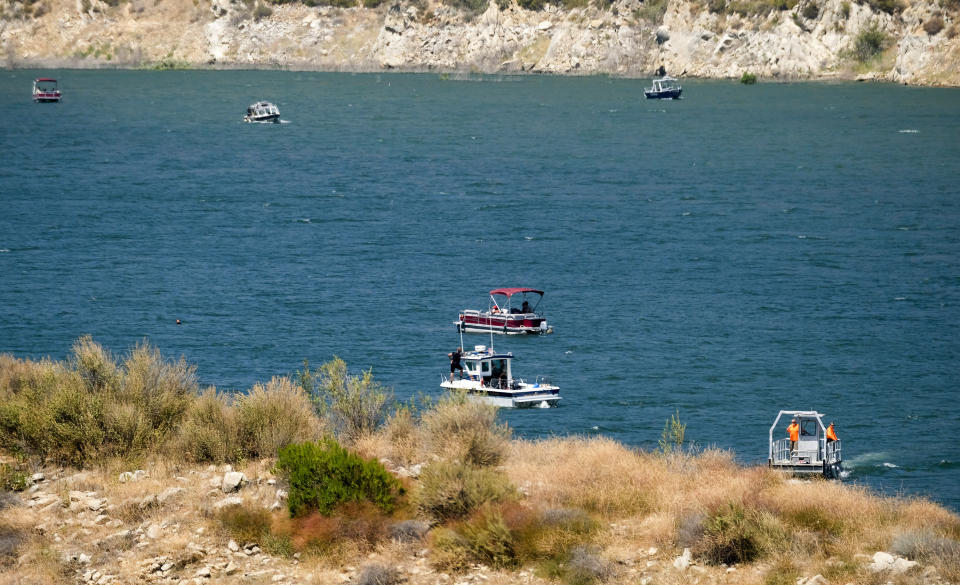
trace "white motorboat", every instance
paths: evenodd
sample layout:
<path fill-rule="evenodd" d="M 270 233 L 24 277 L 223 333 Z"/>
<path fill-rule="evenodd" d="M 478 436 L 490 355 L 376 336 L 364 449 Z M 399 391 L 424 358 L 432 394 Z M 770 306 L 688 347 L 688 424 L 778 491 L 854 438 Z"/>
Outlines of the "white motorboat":
<path fill-rule="evenodd" d="M 662 77 L 653 79 L 652 83 L 652 87 L 644 90 L 644 94 L 647 99 L 681 99 L 682 88 L 677 79 L 665 75 Z"/>
<path fill-rule="evenodd" d="M 463 369 L 459 379 L 451 380 L 445 377 L 441 385 L 445 389 L 465 391 L 469 397 L 485 401 L 500 407 L 515 408 L 545 408 L 556 406 L 561 399 L 558 386 L 550 384 L 539 378 L 532 383 L 513 376 L 511 364 L 513 357 L 512 353 L 499 353 L 483 345 L 476 345 L 472 351 L 464 352 L 461 358 Z"/>
<path fill-rule="evenodd" d="M 247 111 L 244 117 L 244 121 L 249 122 L 265 122 L 280 123 L 280 114 L 277 106 L 270 102 L 264 101 L 260 101 L 247 107 Z"/>

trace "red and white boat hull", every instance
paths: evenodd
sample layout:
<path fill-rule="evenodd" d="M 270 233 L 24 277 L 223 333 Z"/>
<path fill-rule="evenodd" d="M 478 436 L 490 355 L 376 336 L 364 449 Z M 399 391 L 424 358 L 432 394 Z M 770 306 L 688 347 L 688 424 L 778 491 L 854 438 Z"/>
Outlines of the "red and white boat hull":
<path fill-rule="evenodd" d="M 461 313 L 457 322 L 458 330 L 464 332 L 485 333 L 489 332 L 510 335 L 535 334 L 542 334 L 551 332 L 544 317 L 531 313 L 501 314 L 468 310 Z"/>

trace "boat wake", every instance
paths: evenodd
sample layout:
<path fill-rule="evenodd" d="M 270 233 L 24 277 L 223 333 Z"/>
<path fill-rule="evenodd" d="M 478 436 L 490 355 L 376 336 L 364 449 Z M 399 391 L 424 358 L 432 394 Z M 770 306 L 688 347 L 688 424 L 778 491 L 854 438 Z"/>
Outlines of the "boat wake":
<path fill-rule="evenodd" d="M 885 452 L 876 452 L 859 455 L 849 460 L 844 461 L 844 470 L 840 476 L 845 478 L 860 471 L 864 471 L 871 470 L 867 473 L 873 474 L 891 472 L 891 471 L 901 469 L 900 465 L 890 461 L 891 457 L 889 453 Z"/>
<path fill-rule="evenodd" d="M 902 129 L 898 131 L 898 133 L 905 134 L 915 134 L 919 133 L 919 131 L 915 129 Z"/>

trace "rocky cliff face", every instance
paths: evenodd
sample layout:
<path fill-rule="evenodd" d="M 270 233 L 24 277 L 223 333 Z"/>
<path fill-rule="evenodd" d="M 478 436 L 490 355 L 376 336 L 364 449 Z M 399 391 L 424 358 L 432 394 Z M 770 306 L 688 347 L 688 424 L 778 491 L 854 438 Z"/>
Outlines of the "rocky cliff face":
<path fill-rule="evenodd" d="M 916 0 L 893 14 L 872 10 L 869 5 L 843 0 L 801 0 L 794 8 L 746 17 L 722 10 L 715 12 L 699 1 L 667 0 L 660 11 L 649 10 L 654 1 L 620 0 L 606 9 L 591 6 L 566 10 L 550 4 L 541 11 L 525 11 L 512 2 L 502 8 L 492 1 L 482 14 L 472 14 L 431 0 L 389 1 L 374 9 L 311 7 L 300 4 L 267 5 L 251 0 L 128 0 L 111 6 L 99 0 L 0 0 L 0 42 L 7 67 L 243 67 L 346 71 L 532 72 L 536 73 L 647 76 L 661 66 L 674 75 L 728 78 L 751 72 L 764 79 L 869 78 L 914 84 L 960 86 L 960 15 L 941 0 Z M 865 64 L 850 56 L 859 36 L 870 29 L 878 32 L 885 50 Z"/>

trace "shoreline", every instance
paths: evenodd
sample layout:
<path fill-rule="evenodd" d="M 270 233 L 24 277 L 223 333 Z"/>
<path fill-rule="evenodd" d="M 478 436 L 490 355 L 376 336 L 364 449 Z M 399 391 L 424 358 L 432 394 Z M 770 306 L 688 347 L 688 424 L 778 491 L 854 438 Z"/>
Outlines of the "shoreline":
<path fill-rule="evenodd" d="M 432 1 L 365 8 L 308 7 L 301 4 L 274 4 L 260 17 L 238 3 L 195 5 L 182 0 L 165 0 L 151 7 L 109 6 L 96 0 L 87 12 L 61 4 L 36 17 L 5 20 L 0 39 L 6 48 L 5 68 L 150 69 L 240 69 L 369 73 L 393 72 L 450 74 L 599 75 L 647 79 L 662 65 L 672 76 L 705 79 L 739 79 L 742 73 L 754 73 L 761 82 L 822 80 L 881 81 L 918 86 L 959 87 L 960 79 L 960 14 L 926 1 L 902 5 L 902 9 L 891 14 L 842 0 L 823 0 L 785 10 L 743 16 L 724 7 L 715 12 L 688 0 L 666 3 L 657 17 L 647 17 L 645 2 L 621 0 L 605 11 L 592 6 L 566 9 L 549 4 L 539 11 L 525 10 L 514 4 L 490 2 L 482 13 L 466 12 Z M 868 42 L 866 52 L 855 58 L 854 48 Z"/>

